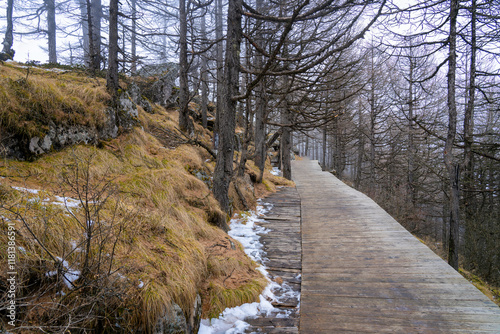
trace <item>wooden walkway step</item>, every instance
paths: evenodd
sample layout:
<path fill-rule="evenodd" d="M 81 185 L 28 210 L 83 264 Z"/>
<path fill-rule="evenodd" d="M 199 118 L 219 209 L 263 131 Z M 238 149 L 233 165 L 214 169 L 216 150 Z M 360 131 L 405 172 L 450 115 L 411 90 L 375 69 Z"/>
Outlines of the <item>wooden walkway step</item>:
<path fill-rule="evenodd" d="M 264 263 L 270 276 L 279 286 L 273 289 L 273 293 L 278 297 L 278 301 L 272 302 L 273 306 L 280 312 L 252 319 L 244 319 L 251 326 L 244 332 L 251 333 L 298 334 L 300 293 L 301 285 L 301 237 L 300 214 L 300 199 L 295 188 L 285 187 L 263 200 L 272 206 L 263 218 L 263 222 L 257 223 L 270 231 L 260 235 L 266 253 Z M 297 292 L 292 294 L 291 291 Z"/>
<path fill-rule="evenodd" d="M 302 277 L 300 315 L 300 333 L 496 333 L 500 333 L 500 308 L 407 231 L 388 214 L 368 197 L 344 184 L 330 173 L 322 172 L 317 162 L 305 159 L 293 161 L 292 172 L 301 200 L 302 228 Z"/>

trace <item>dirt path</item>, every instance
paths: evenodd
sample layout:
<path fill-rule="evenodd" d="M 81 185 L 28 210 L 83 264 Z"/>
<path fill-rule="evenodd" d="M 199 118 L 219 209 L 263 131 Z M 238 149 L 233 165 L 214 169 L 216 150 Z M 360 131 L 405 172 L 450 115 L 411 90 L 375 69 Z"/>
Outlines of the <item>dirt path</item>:
<path fill-rule="evenodd" d="M 293 161 L 293 175 L 301 200 L 302 226 L 302 285 L 300 313 L 300 333 L 500 333 L 500 309 L 476 288 L 407 231 L 388 214 L 369 198 L 346 185 L 329 173 L 321 171 L 317 161 L 303 160 Z"/>

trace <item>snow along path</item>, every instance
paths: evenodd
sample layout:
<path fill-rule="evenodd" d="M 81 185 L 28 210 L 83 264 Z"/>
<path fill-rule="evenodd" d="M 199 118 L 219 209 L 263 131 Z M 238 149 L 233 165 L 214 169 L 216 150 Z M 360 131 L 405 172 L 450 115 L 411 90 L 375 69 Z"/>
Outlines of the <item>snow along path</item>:
<path fill-rule="evenodd" d="M 256 212 L 251 211 L 247 214 L 231 219 L 229 235 L 240 242 L 244 247 L 246 254 L 261 266 L 257 269 L 262 272 L 270 282 L 259 297 L 260 301 L 226 309 L 218 318 L 210 319 L 203 319 L 199 329 L 199 334 L 211 334 L 260 332 L 274 322 L 281 325 L 292 322 L 298 317 L 298 311 L 300 296 L 300 285 L 296 284 L 300 281 L 300 269 L 293 272 L 284 273 L 276 269 L 276 260 L 270 257 L 274 251 L 266 252 L 271 249 L 263 243 L 263 239 L 272 241 L 273 235 L 277 233 L 272 216 L 276 218 L 275 211 L 280 212 L 283 207 L 275 207 L 272 200 L 275 194 L 268 198 L 269 202 L 263 202 L 259 200 Z M 280 241 L 287 243 L 288 240 L 276 240 L 276 244 Z M 297 205 L 300 215 L 300 204 Z M 300 244 L 300 231 L 298 236 Z"/>

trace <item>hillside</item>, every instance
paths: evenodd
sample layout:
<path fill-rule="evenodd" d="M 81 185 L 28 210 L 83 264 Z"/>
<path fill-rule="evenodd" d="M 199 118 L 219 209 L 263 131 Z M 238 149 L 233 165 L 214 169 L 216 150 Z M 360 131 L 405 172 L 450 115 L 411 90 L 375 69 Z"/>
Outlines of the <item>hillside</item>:
<path fill-rule="evenodd" d="M 210 190 L 215 161 L 205 148 L 188 144 L 176 134 L 178 112 L 152 103 L 151 113 L 137 106 L 137 116 L 129 112 L 127 124 L 123 122 L 123 110 L 117 110 L 117 120 L 110 119 L 109 99 L 102 79 L 89 78 L 83 72 L 19 67 L 10 63 L 0 65 L 0 138 L 5 158 L 0 161 L 0 285 L 3 296 L 8 290 L 9 272 L 15 272 L 18 331 L 28 332 L 40 328 L 49 332 L 75 331 L 92 328 L 102 332 L 163 332 L 185 320 L 188 330 L 196 330 L 200 317 L 215 316 L 224 308 L 255 300 L 267 283 L 252 261 L 245 255 L 240 244 L 223 231 L 228 217 L 220 209 Z M 268 165 L 262 184 L 253 184 L 255 167 L 248 161 L 245 177 L 234 182 L 230 194 L 235 211 L 244 210 L 244 203 L 254 206 L 257 198 L 290 182 L 270 174 Z M 210 147 L 212 133 L 196 123 L 194 139 Z M 35 143 L 42 151 L 31 150 Z"/>

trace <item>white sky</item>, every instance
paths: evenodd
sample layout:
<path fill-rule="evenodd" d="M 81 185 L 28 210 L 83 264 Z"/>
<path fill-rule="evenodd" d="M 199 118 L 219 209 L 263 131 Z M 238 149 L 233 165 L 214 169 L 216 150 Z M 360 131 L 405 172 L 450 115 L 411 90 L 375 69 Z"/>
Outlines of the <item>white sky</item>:
<path fill-rule="evenodd" d="M 15 34 L 14 37 L 14 43 L 12 48 L 16 51 L 14 60 L 20 62 L 25 62 L 29 60 L 41 61 L 43 63 L 48 61 L 48 53 L 42 49 L 47 47 L 47 39 L 41 38 L 36 38 L 28 36 L 22 36 Z M 2 42 L 5 36 L 6 22 L 6 14 L 7 0 L 0 0 L 0 42 Z M 14 8 L 13 16 L 16 17 L 18 14 Z M 14 33 L 17 31 L 16 26 L 14 21 Z"/>

